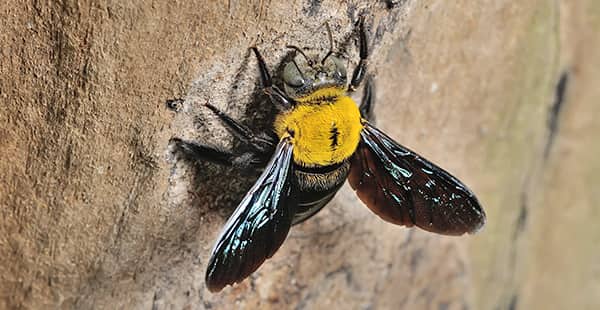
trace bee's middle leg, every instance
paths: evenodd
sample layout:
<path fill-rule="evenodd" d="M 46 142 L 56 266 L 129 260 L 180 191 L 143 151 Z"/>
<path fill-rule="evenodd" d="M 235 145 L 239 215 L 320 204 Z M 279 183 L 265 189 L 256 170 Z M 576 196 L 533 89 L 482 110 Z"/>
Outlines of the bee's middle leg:
<path fill-rule="evenodd" d="M 275 137 L 264 134 L 256 134 L 246 126 L 235 120 L 209 103 L 205 104 L 223 123 L 226 127 L 235 137 L 241 141 L 249 148 L 251 153 L 255 153 L 257 156 L 262 157 L 266 156 L 268 162 L 268 159 L 275 149 L 278 141 Z"/>
<path fill-rule="evenodd" d="M 361 117 L 372 123 L 376 122 L 375 121 L 375 116 L 373 111 L 374 105 L 374 99 L 375 93 L 374 95 L 375 89 L 374 91 L 373 81 L 371 76 L 367 77 L 365 88 L 364 87 L 362 99 L 359 108 Z"/>

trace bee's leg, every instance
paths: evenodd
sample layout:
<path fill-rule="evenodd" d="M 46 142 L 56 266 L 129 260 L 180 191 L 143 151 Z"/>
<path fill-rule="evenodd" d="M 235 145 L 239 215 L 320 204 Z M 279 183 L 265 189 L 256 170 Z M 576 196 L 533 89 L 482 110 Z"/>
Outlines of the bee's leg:
<path fill-rule="evenodd" d="M 252 150 L 252 152 L 259 156 L 263 154 L 267 154 L 267 160 L 274 151 L 277 143 L 277 140 L 272 137 L 265 135 L 256 135 L 246 126 L 240 123 L 207 102 L 205 106 L 209 108 L 224 124 L 230 132 Z"/>
<path fill-rule="evenodd" d="M 238 154 L 234 154 L 230 152 L 221 149 L 217 147 L 205 145 L 190 141 L 185 141 L 178 138 L 171 138 L 170 143 L 173 147 L 173 152 L 187 162 L 194 163 L 198 161 L 206 161 L 225 166 L 233 167 L 247 173 L 253 171 L 258 168 L 264 167 L 270 158 L 270 153 L 269 155 L 253 151 L 249 151 Z"/>
<path fill-rule="evenodd" d="M 233 154 L 227 151 L 222 150 L 215 147 L 197 143 L 190 141 L 185 141 L 179 138 L 171 138 L 170 143 L 173 147 L 173 151 L 187 161 L 191 162 L 195 162 L 200 160 L 207 161 L 226 166 L 232 166 L 234 158 Z"/>
<path fill-rule="evenodd" d="M 363 91 L 363 95 L 359 109 L 362 117 L 371 123 L 375 123 L 375 117 L 373 112 L 374 102 L 374 90 L 372 77 L 368 76 L 366 82 L 366 84 Z"/>
<path fill-rule="evenodd" d="M 366 33 L 364 25 L 364 17 L 361 16 L 359 23 L 359 38 L 360 60 L 358 66 L 354 69 L 351 82 L 349 86 L 349 91 L 354 91 L 357 89 L 364 78 L 366 73 L 367 67 L 368 50 Z"/>
<path fill-rule="evenodd" d="M 263 58 L 256 47 L 252 47 L 252 49 L 257 58 L 258 63 L 262 82 L 263 90 L 270 98 L 272 102 L 276 104 L 285 109 L 291 109 L 295 104 L 294 100 L 288 96 L 280 89 L 275 85 L 273 85 L 271 76 L 265 62 Z"/>

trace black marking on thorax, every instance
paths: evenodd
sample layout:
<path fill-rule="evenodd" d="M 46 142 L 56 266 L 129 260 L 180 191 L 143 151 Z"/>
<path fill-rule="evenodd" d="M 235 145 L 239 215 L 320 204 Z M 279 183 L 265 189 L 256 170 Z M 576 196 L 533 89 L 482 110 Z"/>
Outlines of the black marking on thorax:
<path fill-rule="evenodd" d="M 339 131 L 335 123 L 333 123 L 330 132 L 331 148 L 333 149 L 337 148 L 339 141 L 338 142 Z"/>

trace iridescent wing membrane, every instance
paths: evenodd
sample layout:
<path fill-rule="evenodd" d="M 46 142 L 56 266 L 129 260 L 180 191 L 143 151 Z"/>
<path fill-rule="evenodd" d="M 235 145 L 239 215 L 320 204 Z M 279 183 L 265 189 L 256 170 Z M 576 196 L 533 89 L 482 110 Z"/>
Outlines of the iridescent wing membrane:
<path fill-rule="evenodd" d="M 209 289 L 214 292 L 219 291 L 226 285 L 241 281 L 257 269 L 266 259 L 271 257 L 279 248 L 285 239 L 291 227 L 297 204 L 292 167 L 292 145 L 287 138 L 280 141 L 272 158 L 262 174 L 244 198 L 226 224 L 212 252 L 206 275 L 206 282 Z"/>
<path fill-rule="evenodd" d="M 356 191 L 359 197 L 369 208 L 383 219 L 391 223 L 408 226 L 417 226 L 428 231 L 448 235 L 460 235 L 466 232 L 473 233 L 480 229 L 485 223 L 485 214 L 474 194 L 462 183 L 444 170 L 397 143 L 381 131 L 367 123 L 361 133 L 361 142 L 352 159 L 349 182 Z"/>

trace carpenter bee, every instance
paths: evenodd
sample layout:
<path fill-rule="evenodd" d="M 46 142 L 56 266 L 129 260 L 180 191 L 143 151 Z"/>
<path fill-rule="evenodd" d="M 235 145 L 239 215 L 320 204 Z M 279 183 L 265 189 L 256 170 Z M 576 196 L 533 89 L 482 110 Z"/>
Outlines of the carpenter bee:
<path fill-rule="evenodd" d="M 331 48 L 323 58 L 311 57 L 300 47 L 290 46 L 292 56 L 282 67 L 282 87 L 274 84 L 264 59 L 256 47 L 251 48 L 257 59 L 263 91 L 278 108 L 272 132 L 256 133 L 208 103 L 206 105 L 247 148 L 241 155 L 207 145 L 173 138 L 175 149 L 189 157 L 242 168 L 260 168 L 264 170 L 227 222 L 213 249 L 206 273 L 206 283 L 209 290 L 216 292 L 247 277 L 279 249 L 292 226 L 310 218 L 329 202 L 347 179 L 362 201 L 375 213 L 386 221 L 409 227 L 416 226 L 431 232 L 448 235 L 458 235 L 477 232 L 485 223 L 485 214 L 474 194 L 461 182 L 444 170 L 396 142 L 372 124 L 372 85 L 369 78 L 365 79 L 367 67 L 368 50 L 364 19 L 358 21 L 358 35 L 360 60 L 349 81 L 344 63 L 333 51 L 333 42 L 330 27 L 326 24 Z M 366 83 L 360 107 L 348 95 L 357 89 L 364 79 Z"/>

